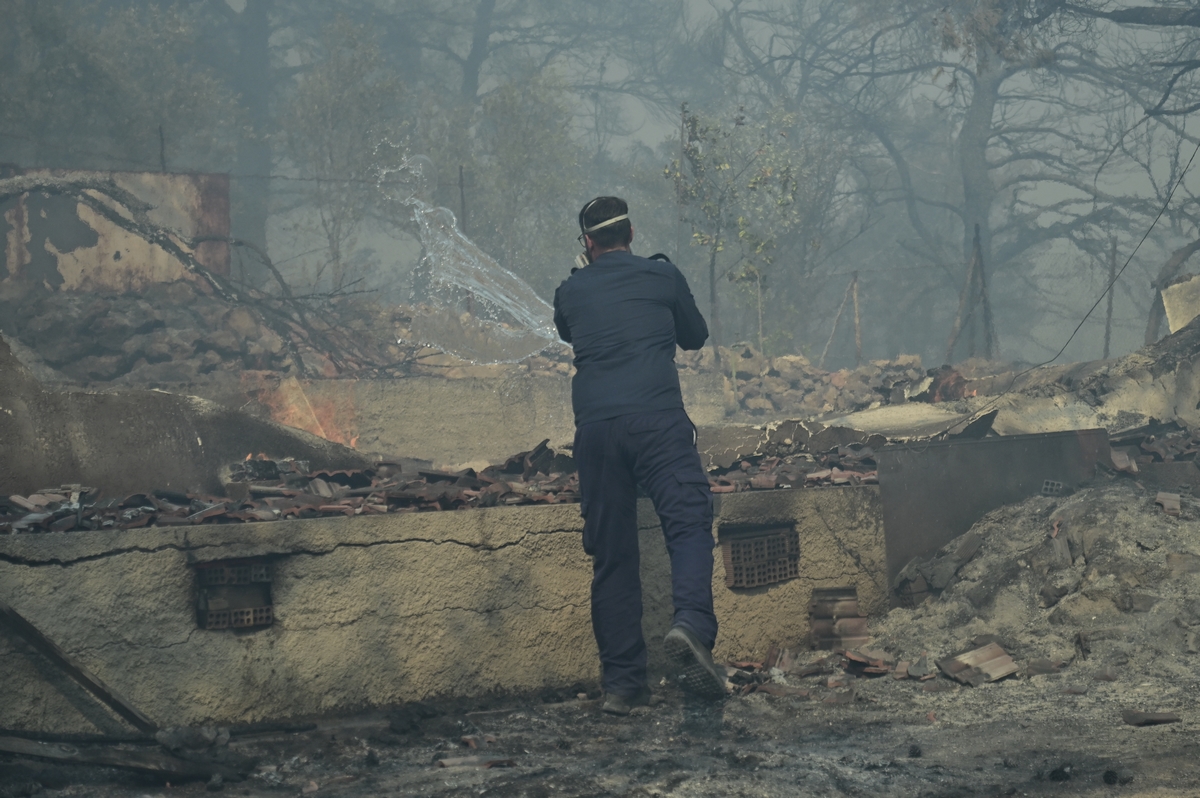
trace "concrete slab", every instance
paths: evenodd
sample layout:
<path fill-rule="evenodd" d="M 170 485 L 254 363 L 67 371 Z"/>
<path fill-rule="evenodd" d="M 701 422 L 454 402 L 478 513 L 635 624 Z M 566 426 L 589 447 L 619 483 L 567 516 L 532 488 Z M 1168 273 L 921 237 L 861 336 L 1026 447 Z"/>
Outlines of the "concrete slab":
<path fill-rule="evenodd" d="M 1200 276 L 1194 276 L 1189 279 L 1174 283 L 1162 291 L 1162 298 L 1170 333 L 1175 333 L 1184 327 L 1200 314 Z"/>

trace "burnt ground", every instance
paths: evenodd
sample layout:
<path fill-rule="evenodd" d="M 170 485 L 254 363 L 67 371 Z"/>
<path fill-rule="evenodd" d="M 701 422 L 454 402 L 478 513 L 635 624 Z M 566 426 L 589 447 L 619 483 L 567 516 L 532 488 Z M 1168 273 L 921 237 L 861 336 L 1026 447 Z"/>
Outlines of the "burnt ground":
<path fill-rule="evenodd" d="M 1192 795 L 1200 780 L 1200 749 L 1192 722 L 1138 729 L 1121 724 L 1118 704 L 1101 697 L 1053 696 L 1053 683 L 1037 685 L 1044 698 L 1013 714 L 952 711 L 965 692 L 928 694 L 915 682 L 884 685 L 892 695 L 885 704 L 861 695 L 852 705 L 832 705 L 757 694 L 715 705 L 696 705 L 668 690 L 664 704 L 620 719 L 600 714 L 596 700 L 545 704 L 536 699 L 478 712 L 447 710 L 437 717 L 394 724 L 383 714 L 326 722 L 311 732 L 235 739 L 230 749 L 261 759 L 254 776 L 242 783 L 225 783 L 222 793 L 243 796 L 313 795 L 516 796 L 850 796 Z M 204 782 L 168 786 L 160 779 L 122 774 L 111 770 L 42 766 L 27 762 L 3 764 L 6 795 L 31 795 L 40 783 L 44 796 L 200 796 L 207 793 Z M 437 767 L 435 760 L 470 755 L 513 760 L 509 767 Z M 463 734 L 494 735 L 495 742 L 473 752 L 459 742 Z M 1027 692 L 1013 681 L 984 687 L 979 693 Z M 400 735 L 389 727 L 407 725 L 411 730 Z"/>
<path fill-rule="evenodd" d="M 795 664 L 771 674 L 780 696 L 759 692 L 734 696 L 719 704 L 695 703 L 667 684 L 660 687 L 665 703 L 619 719 L 601 714 L 598 701 L 575 691 L 412 706 L 349 717 L 319 719 L 308 731 L 235 734 L 222 756 L 252 758 L 251 777 L 220 787 L 228 795 L 404 796 L 924 796 L 1081 795 L 1159 796 L 1200 794 L 1200 714 L 1195 701 L 1200 682 L 1200 502 L 1184 494 L 1179 517 L 1168 516 L 1154 502 L 1156 492 L 1127 477 L 1108 477 L 1070 497 L 1038 497 L 991 513 L 972 529 L 983 541 L 938 594 L 872 623 L 871 656 L 913 663 L 926 653 L 929 663 L 964 650 L 981 634 L 994 635 L 1020 668 L 1016 674 L 974 688 L 941 676 L 928 680 L 844 675 L 828 652 L 794 651 Z M 202 781 L 167 787 L 163 778 L 0 757 L 0 796 L 201 796 L 208 786 Z M 1178 722 L 1137 728 L 1122 722 L 1126 710 L 1175 713 Z M 500 761 L 496 767 L 439 767 L 437 761 L 467 756 Z M 475 737 L 479 748 L 469 749 L 462 738 Z M 960 550 L 956 540 L 941 555 Z"/>

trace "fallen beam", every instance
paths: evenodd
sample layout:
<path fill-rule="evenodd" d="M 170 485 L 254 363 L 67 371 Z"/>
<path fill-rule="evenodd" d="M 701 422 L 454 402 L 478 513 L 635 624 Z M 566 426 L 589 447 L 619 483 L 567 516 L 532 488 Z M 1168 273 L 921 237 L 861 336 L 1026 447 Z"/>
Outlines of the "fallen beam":
<path fill-rule="evenodd" d="M 41 742 L 13 737 L 0 737 L 0 753 L 4 753 L 50 760 L 63 763 L 128 769 L 182 779 L 208 779 L 217 774 L 227 780 L 242 780 L 245 774 L 234 768 L 219 763 L 194 762 L 178 758 L 158 750 L 132 750 L 108 746 L 77 747 L 69 744 Z"/>
<path fill-rule="evenodd" d="M 53 662 L 64 672 L 92 695 L 141 732 L 152 736 L 159 727 L 126 699 L 68 656 L 63 650 L 9 605 L 0 600 L 0 619 L 6 621 L 10 627 L 33 647 Z"/>

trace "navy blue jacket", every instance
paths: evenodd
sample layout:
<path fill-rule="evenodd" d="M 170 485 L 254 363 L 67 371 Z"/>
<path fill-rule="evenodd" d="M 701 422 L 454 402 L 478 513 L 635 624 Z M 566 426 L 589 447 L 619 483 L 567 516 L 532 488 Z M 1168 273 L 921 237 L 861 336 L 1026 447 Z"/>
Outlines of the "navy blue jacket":
<path fill-rule="evenodd" d="M 613 251 L 600 255 L 593 263 L 574 272 L 554 293 L 554 321 L 562 339 L 574 346 L 576 374 L 571 387 L 576 426 L 633 413 L 684 408 L 674 359 L 676 345 L 688 351 L 701 348 L 709 333 L 682 273 L 672 263 L 640 257 L 624 251 Z"/>

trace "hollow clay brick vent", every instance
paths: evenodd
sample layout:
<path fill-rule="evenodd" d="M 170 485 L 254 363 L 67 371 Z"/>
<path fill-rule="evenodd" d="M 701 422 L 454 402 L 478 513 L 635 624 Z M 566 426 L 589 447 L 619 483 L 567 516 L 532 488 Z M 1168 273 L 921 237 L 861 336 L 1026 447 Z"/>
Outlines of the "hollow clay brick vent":
<path fill-rule="evenodd" d="M 197 610 L 199 626 L 206 630 L 271 626 L 273 622 L 273 608 L 270 594 L 271 568 L 268 563 L 242 560 L 207 563 L 196 567 L 199 585 Z"/>
<path fill-rule="evenodd" d="M 722 529 L 721 545 L 726 577 L 726 586 L 730 588 L 751 588 L 785 581 L 798 576 L 799 564 L 799 543 L 797 530 L 788 527 L 751 532 L 727 533 Z"/>

